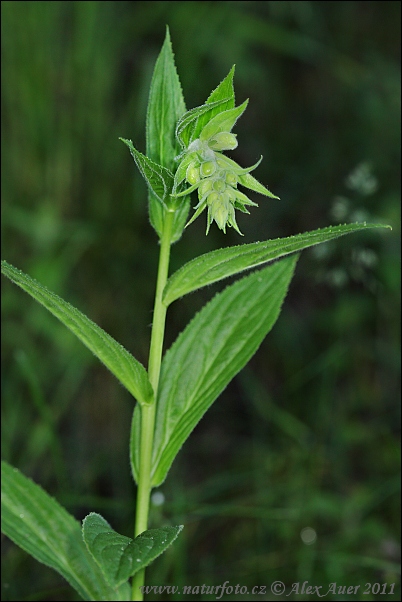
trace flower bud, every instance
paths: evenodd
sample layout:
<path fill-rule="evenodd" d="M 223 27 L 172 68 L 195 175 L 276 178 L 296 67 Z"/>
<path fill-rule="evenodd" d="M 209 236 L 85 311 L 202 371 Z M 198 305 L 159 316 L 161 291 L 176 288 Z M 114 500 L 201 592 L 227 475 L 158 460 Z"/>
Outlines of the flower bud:
<path fill-rule="evenodd" d="M 208 177 L 212 175 L 216 170 L 217 166 L 215 161 L 206 161 L 201 164 L 200 171 L 201 177 Z"/>
<path fill-rule="evenodd" d="M 213 183 L 210 179 L 201 180 L 198 190 L 199 197 L 200 199 L 206 195 L 212 189 Z"/>
<path fill-rule="evenodd" d="M 215 180 L 213 184 L 213 189 L 218 192 L 224 192 L 226 188 L 226 184 L 225 183 L 222 179 L 217 179 L 219 180 Z"/>
<path fill-rule="evenodd" d="M 227 186 L 225 191 L 231 203 L 234 204 L 236 201 L 237 197 L 237 193 L 238 191 L 229 186 Z"/>
<path fill-rule="evenodd" d="M 186 179 L 192 186 L 200 181 L 200 169 L 199 164 L 194 161 L 190 163 L 186 171 Z"/>
<path fill-rule="evenodd" d="M 236 187 L 238 182 L 238 179 L 235 173 L 231 172 L 227 172 L 226 175 L 225 180 L 227 184 L 233 187 Z"/>
<path fill-rule="evenodd" d="M 208 195 L 207 200 L 207 204 L 210 205 L 217 202 L 219 198 L 220 195 L 216 192 L 212 192 Z"/>
<path fill-rule="evenodd" d="M 212 136 L 208 141 L 208 146 L 212 149 L 218 151 L 227 150 L 231 150 L 235 149 L 238 145 L 238 143 L 235 135 L 231 133 L 227 132 L 219 132 Z"/>
<path fill-rule="evenodd" d="M 219 194 L 217 199 L 211 204 L 209 209 L 211 218 L 214 219 L 220 229 L 225 230 L 226 225 L 228 221 L 229 213 L 231 207 L 228 196 L 225 194 Z M 211 195 L 215 193 L 211 193 L 210 197 Z"/>

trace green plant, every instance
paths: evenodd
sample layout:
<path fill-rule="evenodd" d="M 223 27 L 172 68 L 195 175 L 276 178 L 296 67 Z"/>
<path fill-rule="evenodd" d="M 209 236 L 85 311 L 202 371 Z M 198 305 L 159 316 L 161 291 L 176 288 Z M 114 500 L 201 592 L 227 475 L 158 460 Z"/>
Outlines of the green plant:
<path fill-rule="evenodd" d="M 175 65 L 168 32 L 154 70 L 147 111 L 146 154 L 139 153 L 130 140 L 121 139 L 128 147 L 149 188 L 149 219 L 161 242 L 148 370 L 110 336 L 75 308 L 6 262 L 2 262 L 2 272 L 55 315 L 107 366 L 137 401 L 133 414 L 130 447 L 132 474 L 138 486 L 134 538 L 117 534 L 99 514 L 91 513 L 84 519 L 82 526 L 43 490 L 7 463 L 2 462 L 2 528 L 5 534 L 33 556 L 62 574 L 85 600 L 141 600 L 146 566 L 165 550 L 177 537 L 183 526 L 168 526 L 148 530 L 148 512 L 151 489 L 163 483 L 176 455 L 200 419 L 230 381 L 247 363 L 277 320 L 295 268 L 299 253 L 304 249 L 359 230 L 384 227 L 380 224 L 359 223 L 330 227 L 286 238 L 222 248 L 195 258 L 169 277 L 170 246 L 181 238 L 184 229 L 207 209 L 207 234 L 214 220 L 222 231 L 231 226 L 241 234 L 236 221 L 235 209 L 248 213 L 247 207 L 256 205 L 238 187 L 244 187 L 271 198 L 277 198 L 249 173 L 259 165 L 244 169 L 223 153 L 235 149 L 238 141 L 231 130 L 247 106 L 247 101 L 236 108 L 233 87 L 234 67 L 203 104 L 187 112 Z M 174 300 L 207 285 L 259 266 L 266 266 L 228 286 L 203 308 L 186 327 L 162 359 L 162 353 L 167 309 Z M 190 194 L 197 191 L 198 198 L 195 212 L 189 220 Z"/>

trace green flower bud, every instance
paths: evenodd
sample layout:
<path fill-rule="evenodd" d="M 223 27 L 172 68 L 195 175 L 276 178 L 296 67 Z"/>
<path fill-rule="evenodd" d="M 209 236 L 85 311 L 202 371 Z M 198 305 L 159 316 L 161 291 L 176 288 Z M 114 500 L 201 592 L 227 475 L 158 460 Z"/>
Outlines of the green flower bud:
<path fill-rule="evenodd" d="M 231 150 L 235 149 L 238 145 L 238 143 L 235 135 L 231 133 L 227 132 L 219 132 L 212 136 L 208 141 L 208 146 L 212 149 L 218 151 L 227 150 Z"/>
<path fill-rule="evenodd" d="M 213 220 L 225 232 L 226 227 L 233 227 L 240 235 L 241 233 L 236 222 L 235 209 L 248 214 L 248 206 L 256 206 L 256 204 L 237 188 L 243 186 L 272 198 L 278 198 L 249 174 L 259 165 L 262 158 L 253 166 L 246 168 L 242 168 L 234 161 L 221 152 L 235 149 L 238 145 L 236 135 L 230 132 L 247 105 L 247 101 L 238 107 L 226 110 L 218 109 L 218 113 L 208 120 L 199 133 L 195 128 L 199 137 L 189 143 L 187 148 L 176 158 L 181 161 L 174 176 L 173 197 L 178 198 L 185 196 L 198 189 L 198 202 L 193 215 L 186 225 L 190 224 L 207 208 L 207 235 Z M 190 121 L 184 125 L 184 121 L 179 123 L 178 133 L 189 125 Z M 182 190 L 184 179 L 191 185 L 188 189 Z M 179 140 L 184 147 L 184 141 L 182 136 L 178 134 Z"/>
<path fill-rule="evenodd" d="M 199 197 L 200 199 L 206 195 L 212 189 L 213 183 L 210 179 L 201 180 L 198 190 Z"/>
<path fill-rule="evenodd" d="M 226 188 L 226 184 L 225 183 L 222 179 L 217 179 L 219 180 L 215 180 L 213 184 L 213 189 L 218 192 L 224 192 Z"/>
<path fill-rule="evenodd" d="M 227 184 L 233 187 L 236 187 L 238 182 L 238 179 L 235 173 L 231 172 L 227 172 L 226 175 L 225 180 Z"/>
<path fill-rule="evenodd" d="M 227 161 L 226 163 L 224 159 L 220 158 L 225 156 L 224 155 L 218 156 L 217 157 L 216 162 L 219 167 L 224 170 L 227 170 L 228 166 Z"/>
<path fill-rule="evenodd" d="M 201 164 L 200 171 L 201 176 L 205 178 L 211 176 L 215 172 L 217 167 L 215 161 L 206 161 Z"/>
<path fill-rule="evenodd" d="M 207 200 L 207 204 L 210 205 L 211 205 L 217 202 L 219 198 L 220 195 L 216 192 L 212 192 L 208 195 Z"/>
<path fill-rule="evenodd" d="M 234 204 L 236 201 L 237 197 L 237 193 L 238 191 L 229 186 L 227 186 L 225 191 L 228 196 L 231 203 Z"/>
<path fill-rule="evenodd" d="M 209 209 L 211 219 L 215 220 L 218 226 L 221 230 L 225 231 L 226 226 L 230 213 L 230 208 L 234 209 L 230 203 L 227 195 L 223 193 L 224 194 L 219 194 L 217 199 L 216 199 L 210 204 Z M 210 197 L 211 195 L 215 193 L 211 193 Z"/>
<path fill-rule="evenodd" d="M 198 183 L 200 180 L 200 168 L 199 164 L 194 161 L 190 163 L 186 171 L 186 179 L 189 183 L 193 185 Z"/>

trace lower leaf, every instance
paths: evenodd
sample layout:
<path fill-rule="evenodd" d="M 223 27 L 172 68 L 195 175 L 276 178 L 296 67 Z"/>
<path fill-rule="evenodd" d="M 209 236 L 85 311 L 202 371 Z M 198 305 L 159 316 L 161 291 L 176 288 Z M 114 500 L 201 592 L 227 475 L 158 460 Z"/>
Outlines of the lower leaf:
<path fill-rule="evenodd" d="M 129 585 L 121 582 L 121 587 L 111 586 L 105 579 L 102 572 L 88 551 L 82 539 L 80 524 L 54 499 L 40 487 L 6 462 L 2 461 L 1 469 L 2 485 L 2 504 L 1 529 L 4 534 L 40 562 L 54 569 L 63 576 L 84 600 L 130 600 Z"/>
<path fill-rule="evenodd" d="M 116 587 L 127 581 L 129 577 L 150 564 L 154 559 L 165 551 L 176 538 L 183 526 L 174 527 L 168 526 L 157 529 L 148 530 L 133 539 L 121 535 L 114 531 L 102 516 L 93 512 L 84 519 L 82 530 L 84 540 L 90 552 L 102 571 L 106 579 L 111 586 Z"/>

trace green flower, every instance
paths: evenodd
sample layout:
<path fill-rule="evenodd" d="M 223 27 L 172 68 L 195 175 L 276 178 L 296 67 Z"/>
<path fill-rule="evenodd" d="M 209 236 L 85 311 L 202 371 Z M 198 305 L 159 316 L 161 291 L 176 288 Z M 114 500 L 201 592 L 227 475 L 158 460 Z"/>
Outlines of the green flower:
<path fill-rule="evenodd" d="M 246 206 L 258 206 L 236 187 L 240 185 L 272 198 L 278 198 L 249 174 L 261 163 L 262 158 L 252 167 L 244 169 L 219 151 L 232 150 L 238 146 L 236 135 L 230 131 L 238 118 L 246 108 L 247 101 L 241 106 L 218 113 L 207 123 L 201 131 L 198 138 L 192 141 L 180 156 L 181 160 L 176 171 L 172 195 L 177 198 L 185 196 L 196 190 L 198 191 L 198 203 L 195 207 L 195 213 L 186 225 L 191 224 L 207 207 L 207 235 L 214 220 L 220 229 L 226 232 L 226 226 L 232 227 L 241 235 L 235 216 L 235 209 L 248 213 Z M 177 193 L 186 181 L 191 186 Z"/>

